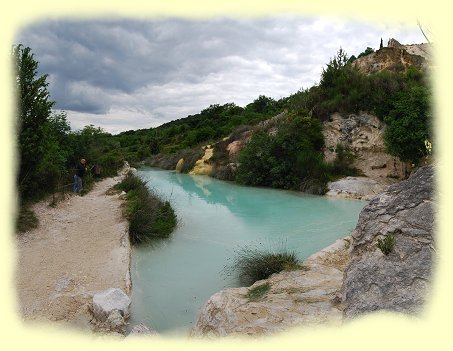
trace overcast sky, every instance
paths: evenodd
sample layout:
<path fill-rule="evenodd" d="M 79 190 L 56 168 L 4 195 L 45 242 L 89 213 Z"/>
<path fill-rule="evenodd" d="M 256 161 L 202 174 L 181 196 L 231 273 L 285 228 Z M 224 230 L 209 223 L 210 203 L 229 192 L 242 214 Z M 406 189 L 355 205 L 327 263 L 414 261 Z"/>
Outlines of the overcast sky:
<path fill-rule="evenodd" d="M 134 129 L 154 127 L 171 120 L 197 113 L 210 105 L 231 102 L 244 106 L 263 94 L 276 99 L 284 97 L 317 83 L 323 66 L 334 56 L 341 46 L 349 56 L 359 54 L 368 46 L 378 50 L 381 36 L 385 46 L 390 36 L 405 44 L 420 43 L 425 41 L 417 26 L 410 27 L 314 18 L 280 16 L 251 19 L 218 18 L 210 20 L 167 19 L 135 20 L 44 21 L 25 28 L 18 34 L 16 42 L 31 47 L 39 64 L 40 75 L 48 74 L 49 90 L 56 109 L 66 110 L 73 131 L 91 123 L 113 133 Z"/>

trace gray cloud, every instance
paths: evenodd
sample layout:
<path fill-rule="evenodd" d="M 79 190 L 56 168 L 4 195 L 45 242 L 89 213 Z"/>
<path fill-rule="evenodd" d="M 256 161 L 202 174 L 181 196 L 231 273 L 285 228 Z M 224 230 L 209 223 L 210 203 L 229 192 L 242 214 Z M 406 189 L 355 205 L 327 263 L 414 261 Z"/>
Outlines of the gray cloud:
<path fill-rule="evenodd" d="M 394 36 L 404 43 L 422 42 L 423 38 L 418 29 L 395 28 L 355 22 L 331 21 L 315 18 L 281 16 L 270 18 L 242 19 L 222 18 L 196 21 L 183 19 L 133 20 L 45 21 L 26 28 L 18 35 L 17 42 L 31 47 L 40 65 L 40 74 L 49 74 L 49 90 L 57 108 L 67 110 L 73 128 L 80 128 L 87 124 L 94 124 L 113 132 L 130 129 L 156 126 L 172 119 L 181 118 L 197 112 L 213 103 L 235 102 L 239 105 L 245 105 L 262 94 L 276 98 L 287 96 L 303 87 L 309 87 L 318 81 L 322 68 L 341 46 L 349 55 L 361 53 L 368 45 L 377 49 L 381 37 L 385 40 Z"/>

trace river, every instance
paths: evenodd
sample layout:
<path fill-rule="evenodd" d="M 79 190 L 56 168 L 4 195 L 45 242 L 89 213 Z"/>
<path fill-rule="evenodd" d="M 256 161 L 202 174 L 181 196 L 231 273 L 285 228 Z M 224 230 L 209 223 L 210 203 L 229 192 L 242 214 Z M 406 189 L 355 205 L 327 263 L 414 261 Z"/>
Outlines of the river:
<path fill-rule="evenodd" d="M 165 335 L 182 335 L 187 333 L 195 322 L 201 308 L 210 296 L 223 288 L 240 286 L 235 276 L 226 275 L 223 268 L 231 264 L 236 252 L 245 246 L 262 247 L 274 250 L 284 247 L 295 251 L 300 261 L 331 244 L 337 239 L 348 235 L 355 227 L 359 213 L 367 202 L 357 200 L 339 199 L 265 188 L 245 187 L 204 176 L 194 176 L 149 168 L 141 168 L 137 174 L 148 182 L 148 186 L 163 199 L 170 201 L 178 217 L 178 225 L 169 239 L 159 240 L 152 245 L 133 249 L 131 264 L 132 285 L 131 326 L 140 323 L 145 323 Z"/>

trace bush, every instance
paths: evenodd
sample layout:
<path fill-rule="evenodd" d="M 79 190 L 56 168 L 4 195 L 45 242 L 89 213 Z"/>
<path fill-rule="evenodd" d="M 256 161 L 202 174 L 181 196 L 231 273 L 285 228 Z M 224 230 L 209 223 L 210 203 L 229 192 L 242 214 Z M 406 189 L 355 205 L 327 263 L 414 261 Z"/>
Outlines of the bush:
<path fill-rule="evenodd" d="M 324 146 L 321 124 L 318 120 L 308 117 L 290 115 L 287 120 L 282 120 L 276 135 L 270 135 L 260 129 L 255 133 L 239 155 L 239 165 L 236 175 L 236 181 L 246 185 L 263 186 L 304 191 L 319 194 L 324 194 L 329 176 L 328 168 L 323 159 L 322 147 Z"/>
<path fill-rule="evenodd" d="M 28 231 L 37 227 L 39 223 L 38 219 L 33 211 L 27 206 L 21 206 L 18 215 L 16 219 L 16 232 L 18 233 L 22 233 Z"/>
<path fill-rule="evenodd" d="M 262 247 L 256 247 L 246 246 L 236 251 L 236 255 L 233 259 L 233 263 L 229 266 L 225 266 L 225 272 L 229 275 L 237 275 L 241 284 L 249 286 L 255 282 L 270 277 L 273 273 L 278 273 L 284 270 L 292 270 L 301 268 L 301 266 L 298 262 L 295 252 L 289 251 L 285 248 L 278 250 L 267 250 Z"/>
<path fill-rule="evenodd" d="M 393 108 L 384 119 L 387 125 L 384 136 L 385 145 L 389 153 L 399 157 L 402 161 L 416 163 L 425 155 L 425 148 L 424 141 L 431 138 L 431 125 L 430 96 L 427 88 L 419 86 L 414 86 L 405 91 L 399 93 L 397 99 L 394 101 Z"/>
<path fill-rule="evenodd" d="M 177 223 L 176 216 L 169 202 L 160 200 L 159 197 L 151 192 L 144 181 L 130 172 L 122 182 L 116 185 L 115 188 L 127 192 L 127 201 L 126 212 L 129 222 L 129 236 L 132 244 L 140 244 L 148 242 L 155 238 L 167 238 L 174 229 Z"/>
<path fill-rule="evenodd" d="M 383 239 L 379 238 L 376 245 L 382 252 L 384 255 L 388 255 L 391 251 L 392 252 L 394 245 L 394 239 L 393 235 L 388 235 Z"/>
<path fill-rule="evenodd" d="M 336 177 L 347 176 L 355 176 L 359 175 L 359 171 L 353 167 L 354 159 L 355 161 L 355 156 L 349 146 L 338 143 L 335 148 L 336 156 L 331 166 L 332 167 L 331 172 L 332 176 Z"/>

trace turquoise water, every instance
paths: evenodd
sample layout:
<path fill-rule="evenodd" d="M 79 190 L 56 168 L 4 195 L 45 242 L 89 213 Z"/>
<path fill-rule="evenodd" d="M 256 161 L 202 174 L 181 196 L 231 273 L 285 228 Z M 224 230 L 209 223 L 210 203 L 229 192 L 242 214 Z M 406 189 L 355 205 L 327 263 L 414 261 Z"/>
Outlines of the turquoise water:
<path fill-rule="evenodd" d="M 138 170 L 138 175 L 148 182 L 148 186 L 164 199 L 169 200 L 177 213 L 179 224 L 169 239 L 161 240 L 150 246 L 133 249 L 131 266 L 132 284 L 131 326 L 143 322 L 163 334 L 185 334 L 194 324 L 201 308 L 210 296 L 223 288 L 239 286 L 238 280 L 221 272 L 230 263 L 237 250 L 247 245 L 275 248 L 284 246 L 295 251 L 301 260 L 331 244 L 337 239 L 348 235 L 355 227 L 359 213 L 366 203 L 365 201 L 336 199 L 281 190 L 245 187 L 204 176 L 194 176 L 149 168 Z"/>

